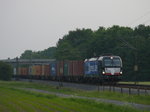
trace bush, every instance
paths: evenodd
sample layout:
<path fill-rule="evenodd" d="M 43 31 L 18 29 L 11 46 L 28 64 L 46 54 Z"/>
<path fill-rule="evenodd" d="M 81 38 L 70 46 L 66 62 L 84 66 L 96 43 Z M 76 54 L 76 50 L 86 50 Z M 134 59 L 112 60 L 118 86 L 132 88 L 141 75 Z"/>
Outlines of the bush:
<path fill-rule="evenodd" d="M 8 64 L 3 62 L 0 62 L 0 80 L 11 80 L 13 74 L 13 70 L 11 66 L 11 65 Z"/>

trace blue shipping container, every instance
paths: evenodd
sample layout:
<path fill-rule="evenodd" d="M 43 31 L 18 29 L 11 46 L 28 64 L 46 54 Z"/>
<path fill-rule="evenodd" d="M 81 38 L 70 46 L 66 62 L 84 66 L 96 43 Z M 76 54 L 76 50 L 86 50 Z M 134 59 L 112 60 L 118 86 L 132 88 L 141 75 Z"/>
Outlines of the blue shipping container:
<path fill-rule="evenodd" d="M 84 64 L 85 70 L 84 68 L 85 72 L 86 77 L 87 76 L 91 76 L 98 75 L 99 71 L 98 73 L 98 61 L 85 61 Z"/>
<path fill-rule="evenodd" d="M 56 71 L 57 68 L 56 63 L 52 63 L 51 62 L 50 67 L 51 76 L 56 76 L 57 70 Z"/>

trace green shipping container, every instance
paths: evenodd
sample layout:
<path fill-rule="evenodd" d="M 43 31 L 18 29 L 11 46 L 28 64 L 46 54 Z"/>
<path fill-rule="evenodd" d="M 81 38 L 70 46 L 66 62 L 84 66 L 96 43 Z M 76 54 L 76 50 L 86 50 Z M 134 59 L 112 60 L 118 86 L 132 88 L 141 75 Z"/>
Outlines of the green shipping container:
<path fill-rule="evenodd" d="M 68 65 L 69 61 L 65 61 L 64 64 L 64 76 L 68 76 L 69 68 L 68 70 Z"/>

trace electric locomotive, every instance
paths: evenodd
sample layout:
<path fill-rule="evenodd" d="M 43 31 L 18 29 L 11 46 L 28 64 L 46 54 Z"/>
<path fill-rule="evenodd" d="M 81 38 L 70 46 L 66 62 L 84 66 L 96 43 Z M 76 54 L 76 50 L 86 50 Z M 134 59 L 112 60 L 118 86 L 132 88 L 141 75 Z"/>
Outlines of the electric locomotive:
<path fill-rule="evenodd" d="M 118 56 L 114 56 L 112 55 L 108 56 L 104 55 L 106 56 L 102 56 L 94 58 L 86 59 L 84 62 L 85 77 L 86 77 L 90 80 L 96 80 L 105 81 L 109 81 L 116 82 L 122 79 L 122 61 L 120 57 Z"/>

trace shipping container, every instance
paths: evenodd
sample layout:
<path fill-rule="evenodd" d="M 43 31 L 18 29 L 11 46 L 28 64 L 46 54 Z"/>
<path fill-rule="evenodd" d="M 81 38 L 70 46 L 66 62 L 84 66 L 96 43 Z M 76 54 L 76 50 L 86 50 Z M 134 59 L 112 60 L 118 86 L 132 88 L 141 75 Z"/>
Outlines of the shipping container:
<path fill-rule="evenodd" d="M 27 67 L 23 67 L 21 71 L 22 73 L 22 75 L 28 75 L 28 68 Z"/>
<path fill-rule="evenodd" d="M 63 76 L 64 70 L 64 62 L 62 61 L 57 61 L 57 76 Z"/>
<path fill-rule="evenodd" d="M 68 76 L 69 74 L 69 61 L 64 61 L 64 76 Z"/>
<path fill-rule="evenodd" d="M 31 68 L 31 75 L 36 75 L 36 70 L 35 65 L 32 65 Z"/>
<path fill-rule="evenodd" d="M 73 76 L 77 76 L 78 75 L 78 71 L 77 66 L 78 68 L 78 62 L 77 61 L 73 61 Z"/>
<path fill-rule="evenodd" d="M 21 75 L 28 75 L 28 68 L 26 67 L 19 67 L 18 70 L 18 74 Z"/>
<path fill-rule="evenodd" d="M 85 70 L 85 75 L 88 76 L 93 76 L 98 74 L 98 63 L 97 59 L 94 59 L 93 57 L 93 59 L 85 61 L 84 63 L 86 64 L 84 64 Z"/>
<path fill-rule="evenodd" d="M 83 76 L 84 75 L 84 67 L 83 67 L 84 66 L 84 61 L 72 61 L 72 69 L 71 70 L 72 70 L 72 74 L 73 76 Z M 71 68 L 71 67 L 70 67 Z"/>
<path fill-rule="evenodd" d="M 33 66 L 35 67 L 35 75 L 39 75 L 37 76 L 42 75 L 42 65 L 37 65 Z"/>
<path fill-rule="evenodd" d="M 68 64 L 69 64 L 68 67 L 68 71 L 69 73 L 68 74 L 69 76 L 73 76 L 73 61 L 69 61 Z"/>
<path fill-rule="evenodd" d="M 50 65 L 44 65 L 44 75 L 46 76 L 50 76 Z"/>
<path fill-rule="evenodd" d="M 33 70 L 32 66 L 29 66 L 28 73 L 29 75 L 33 75 Z"/>
<path fill-rule="evenodd" d="M 22 75 L 21 72 L 21 67 L 18 67 L 18 75 Z"/>
<path fill-rule="evenodd" d="M 13 75 L 17 75 L 17 69 L 15 68 L 13 68 Z"/>
<path fill-rule="evenodd" d="M 48 64 L 46 65 L 41 65 L 42 67 L 42 76 L 50 76 L 50 65 Z"/>
<path fill-rule="evenodd" d="M 79 76 L 83 76 L 84 74 L 84 61 L 80 60 L 82 61 L 78 61 L 78 74 Z"/>
<path fill-rule="evenodd" d="M 45 74 L 45 65 L 42 65 L 42 76 L 46 75 Z"/>
<path fill-rule="evenodd" d="M 50 62 L 50 76 L 56 76 L 57 74 L 57 66 L 56 62 L 52 62 L 51 64 Z"/>

